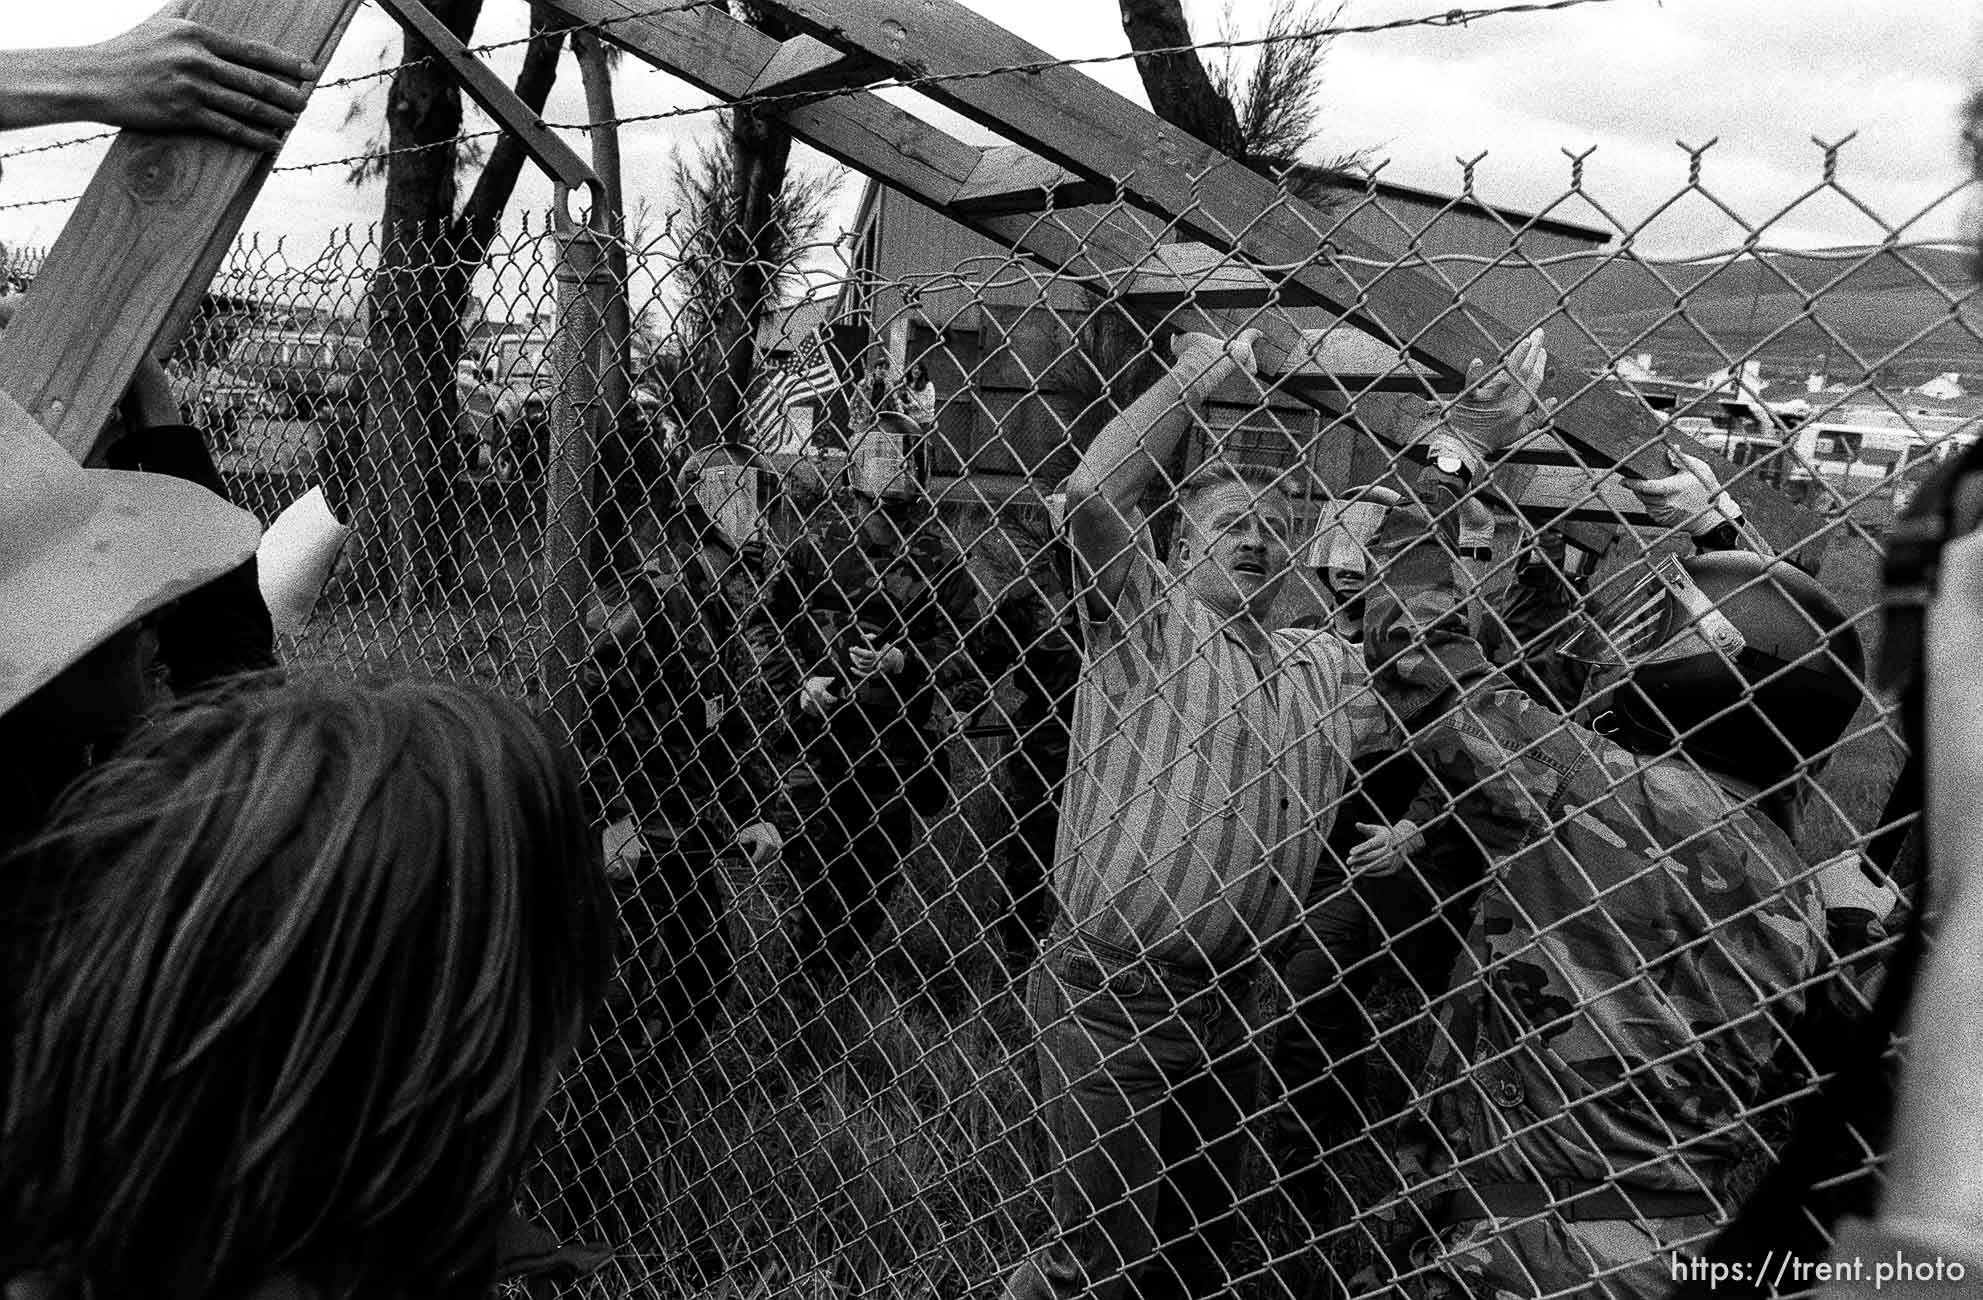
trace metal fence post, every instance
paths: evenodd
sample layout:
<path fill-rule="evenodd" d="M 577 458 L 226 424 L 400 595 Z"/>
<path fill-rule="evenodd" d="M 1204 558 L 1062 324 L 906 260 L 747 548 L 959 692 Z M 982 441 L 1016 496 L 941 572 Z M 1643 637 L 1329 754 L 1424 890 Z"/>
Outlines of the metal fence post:
<path fill-rule="evenodd" d="M 564 219 L 558 225 L 556 358 L 559 383 L 552 404 L 551 442 L 546 470 L 546 506 L 541 613 L 546 633 L 547 656 L 540 675 L 553 712 L 570 738 L 576 734 L 582 711 L 578 674 L 588 646 L 584 615 L 591 589 L 586 545 L 595 527 L 592 487 L 606 412 L 601 397 L 612 344 L 603 317 L 613 282 L 605 232 Z"/>

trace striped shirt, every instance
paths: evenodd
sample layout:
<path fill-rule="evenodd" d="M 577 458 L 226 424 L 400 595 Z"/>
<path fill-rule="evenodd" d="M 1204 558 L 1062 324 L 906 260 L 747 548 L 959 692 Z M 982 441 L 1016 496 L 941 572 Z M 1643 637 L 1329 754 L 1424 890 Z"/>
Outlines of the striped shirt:
<path fill-rule="evenodd" d="M 1221 969 L 1241 961 L 1295 922 L 1320 858 L 1352 757 L 1399 748 L 1403 739 L 1370 685 L 1360 650 L 1330 632 L 1287 629 L 1273 632 L 1258 652 L 1154 558 L 1147 536 L 1109 619 L 1089 621 L 1056 857 L 1055 885 L 1068 922 L 1084 934 L 1186 966 Z"/>

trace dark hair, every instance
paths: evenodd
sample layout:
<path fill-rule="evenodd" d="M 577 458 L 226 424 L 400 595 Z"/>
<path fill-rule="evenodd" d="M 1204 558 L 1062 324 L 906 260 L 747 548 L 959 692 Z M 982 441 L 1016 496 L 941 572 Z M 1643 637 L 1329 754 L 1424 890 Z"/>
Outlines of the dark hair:
<path fill-rule="evenodd" d="M 40 1272 L 60 1295 L 227 1295 L 290 1274 L 326 1295 L 483 1295 L 493 1283 L 496 1237 L 550 1087 L 610 977 L 613 907 L 570 760 L 518 705 L 454 684 L 405 681 L 371 686 L 319 682 L 234 689 L 167 715 L 68 794 L 22 868 L 57 885 L 35 910 L 34 951 L 0 1130 L 0 1278 Z"/>

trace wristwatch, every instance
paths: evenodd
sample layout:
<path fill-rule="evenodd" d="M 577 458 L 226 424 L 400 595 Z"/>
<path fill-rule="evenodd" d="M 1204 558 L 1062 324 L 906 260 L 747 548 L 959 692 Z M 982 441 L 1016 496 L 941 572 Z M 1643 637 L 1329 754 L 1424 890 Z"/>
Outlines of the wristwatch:
<path fill-rule="evenodd" d="M 1452 477 L 1456 477 L 1471 486 L 1473 475 L 1462 457 L 1450 450 L 1440 450 L 1425 444 L 1421 444 L 1414 449 L 1415 458 L 1424 464 Z"/>

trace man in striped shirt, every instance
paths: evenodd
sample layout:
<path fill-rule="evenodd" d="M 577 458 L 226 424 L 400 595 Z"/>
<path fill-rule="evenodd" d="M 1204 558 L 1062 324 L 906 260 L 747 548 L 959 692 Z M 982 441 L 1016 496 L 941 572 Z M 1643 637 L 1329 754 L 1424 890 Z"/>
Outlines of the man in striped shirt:
<path fill-rule="evenodd" d="M 1246 1120 L 1258 1105 L 1258 1063 L 1248 1041 L 1259 950 L 1303 920 L 1304 904 L 1352 755 L 1398 744 L 1353 647 L 1325 631 L 1269 631 L 1263 621 L 1288 570 L 1292 504 L 1270 475 L 1235 465 L 1210 464 L 1181 487 L 1182 537 L 1170 567 L 1159 561 L 1137 504 L 1209 395 L 1232 376 L 1253 373 L 1252 330 L 1229 344 L 1199 334 L 1180 337 L 1172 369 L 1099 435 L 1068 483 L 1068 531 L 1083 568 L 1086 657 L 1077 691 L 1072 750 L 1054 876 L 1063 918 L 1029 984 L 1028 1004 L 1039 1030 L 1044 1120 L 1057 1151 L 1053 1193 L 1058 1238 L 1012 1276 L 1008 1296 L 1205 1296 L 1225 1288 Z"/>

